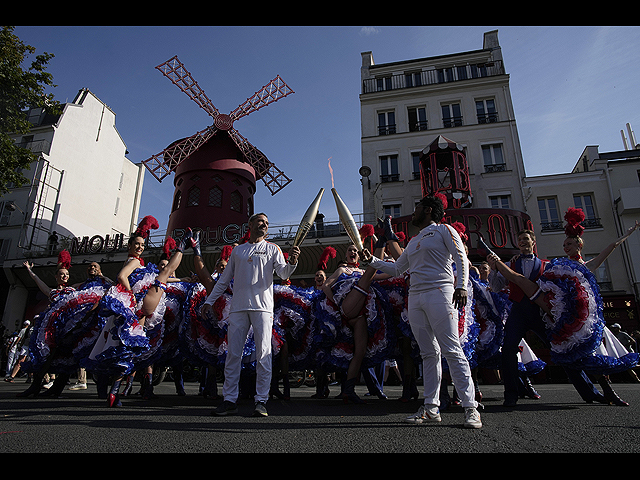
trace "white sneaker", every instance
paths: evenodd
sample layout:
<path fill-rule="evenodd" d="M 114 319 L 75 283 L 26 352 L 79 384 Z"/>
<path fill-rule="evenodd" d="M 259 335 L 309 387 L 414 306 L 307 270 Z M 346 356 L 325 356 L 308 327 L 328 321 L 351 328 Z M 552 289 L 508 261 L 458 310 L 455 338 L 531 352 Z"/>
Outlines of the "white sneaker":
<path fill-rule="evenodd" d="M 87 389 L 87 384 L 85 383 L 76 383 L 68 388 L 68 390 L 83 390 Z"/>
<path fill-rule="evenodd" d="M 434 406 L 428 407 L 426 405 L 422 405 L 414 415 L 410 416 L 405 419 L 405 423 L 415 424 L 432 423 L 441 422 L 441 418 L 438 407 Z"/>
<path fill-rule="evenodd" d="M 464 409 L 465 416 L 464 427 L 469 428 L 481 428 L 482 426 L 480 415 L 477 409 L 473 407 L 468 407 Z"/>

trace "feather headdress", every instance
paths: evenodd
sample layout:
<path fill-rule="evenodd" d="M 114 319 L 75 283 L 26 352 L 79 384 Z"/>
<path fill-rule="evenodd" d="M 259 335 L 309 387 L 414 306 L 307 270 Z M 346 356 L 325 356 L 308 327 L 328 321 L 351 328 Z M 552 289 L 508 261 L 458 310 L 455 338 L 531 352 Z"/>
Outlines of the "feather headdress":
<path fill-rule="evenodd" d="M 163 253 L 165 254 L 167 261 L 171 256 L 171 252 L 175 249 L 177 245 L 175 239 L 171 238 L 173 237 L 168 237 L 165 241 L 163 247 Z"/>
<path fill-rule="evenodd" d="M 221 259 L 227 261 L 229 260 L 233 247 L 230 245 L 226 245 L 222 248 L 220 260 Z"/>
<path fill-rule="evenodd" d="M 468 236 L 466 233 L 466 227 L 460 222 L 457 221 L 451 224 L 451 225 L 458 233 L 464 244 L 468 240 Z"/>
<path fill-rule="evenodd" d="M 145 239 L 148 237 L 151 230 L 159 229 L 159 223 L 153 216 L 149 215 L 143 218 L 140 222 L 134 234 L 134 235 L 139 236 Z"/>
<path fill-rule="evenodd" d="M 570 207 L 565 214 L 564 218 L 567 222 L 567 225 L 565 227 L 565 234 L 568 236 L 576 236 L 580 237 L 584 231 L 584 227 L 580 223 L 585 220 L 585 215 L 583 210 L 579 208 Z"/>
<path fill-rule="evenodd" d="M 62 269 L 63 268 L 68 270 L 70 268 L 71 264 L 71 257 L 70 253 L 66 250 L 62 250 L 58 255 L 58 264 L 57 262 L 58 269 Z"/>
<path fill-rule="evenodd" d="M 337 254 L 337 252 L 334 247 L 329 246 L 324 249 L 324 250 L 321 256 L 317 267 L 318 267 L 319 270 L 326 270 L 329 258 L 335 258 Z"/>

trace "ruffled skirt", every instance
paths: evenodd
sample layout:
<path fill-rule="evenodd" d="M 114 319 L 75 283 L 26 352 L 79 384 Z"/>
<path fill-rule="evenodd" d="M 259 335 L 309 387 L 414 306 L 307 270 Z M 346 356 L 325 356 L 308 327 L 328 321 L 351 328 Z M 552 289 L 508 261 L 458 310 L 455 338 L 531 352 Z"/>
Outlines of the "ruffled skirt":
<path fill-rule="evenodd" d="M 558 258 L 549 262 L 538 282 L 539 287 L 549 308 L 551 313 L 544 316 L 545 327 L 548 339 L 551 344 L 551 358 L 556 364 L 571 368 L 582 369 L 589 373 L 606 375 L 627 370 L 638 363 L 638 353 L 623 352 L 610 347 L 613 342 L 608 336 L 603 317 L 603 304 L 596 278 L 586 266 L 566 258 Z"/>

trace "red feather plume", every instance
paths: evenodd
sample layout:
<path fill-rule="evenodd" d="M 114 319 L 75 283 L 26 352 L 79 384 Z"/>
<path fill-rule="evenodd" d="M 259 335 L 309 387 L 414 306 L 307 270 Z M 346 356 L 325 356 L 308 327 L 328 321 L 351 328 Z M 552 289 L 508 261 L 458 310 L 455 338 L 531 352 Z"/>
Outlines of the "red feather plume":
<path fill-rule="evenodd" d="M 229 260 L 233 247 L 230 245 L 225 245 L 222 249 L 221 255 L 221 259 L 227 261 Z"/>
<path fill-rule="evenodd" d="M 248 230 L 239 242 L 239 244 L 247 243 L 250 237 L 250 231 Z"/>
<path fill-rule="evenodd" d="M 154 230 L 159 228 L 159 223 L 153 216 L 149 215 L 143 218 L 139 224 L 134 234 L 146 239 L 149 235 L 149 234 L 152 229 Z"/>
<path fill-rule="evenodd" d="M 363 224 L 359 231 L 361 238 L 364 239 L 373 235 L 374 235 L 374 226 L 370 224 Z"/>
<path fill-rule="evenodd" d="M 70 268 L 71 264 L 71 257 L 70 253 L 66 250 L 63 250 L 59 253 L 58 258 L 58 269 L 63 268 L 68 270 Z"/>
<path fill-rule="evenodd" d="M 326 270 L 329 258 L 335 258 L 337 254 L 337 252 L 334 247 L 329 246 L 324 249 L 324 250 L 320 258 L 318 265 L 318 269 L 321 270 Z"/>
<path fill-rule="evenodd" d="M 465 242 L 469 239 L 466 233 L 466 227 L 460 222 L 455 222 L 450 225 L 458 232 L 458 233 L 464 243 Z"/>
<path fill-rule="evenodd" d="M 445 210 L 448 208 L 448 202 L 447 197 L 443 194 L 439 192 L 434 193 L 434 197 L 439 198 L 442 202 L 444 211 Z"/>
<path fill-rule="evenodd" d="M 171 251 L 175 249 L 176 247 L 176 241 L 172 237 L 168 237 L 165 241 L 163 247 L 163 251 L 167 258 L 168 260 L 171 256 Z"/>
<path fill-rule="evenodd" d="M 585 220 L 585 215 L 583 210 L 579 208 L 570 207 L 565 214 L 564 218 L 567 222 L 567 225 L 565 227 L 565 234 L 568 236 L 581 236 L 585 228 L 580 223 Z"/>

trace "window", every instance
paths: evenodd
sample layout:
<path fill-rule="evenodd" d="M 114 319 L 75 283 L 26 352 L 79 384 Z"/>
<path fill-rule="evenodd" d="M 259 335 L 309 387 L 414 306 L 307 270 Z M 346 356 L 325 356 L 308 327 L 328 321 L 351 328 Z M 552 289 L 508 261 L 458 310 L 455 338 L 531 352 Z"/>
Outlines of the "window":
<path fill-rule="evenodd" d="M 510 208 L 510 195 L 497 195 L 495 196 L 489 196 L 489 199 L 491 204 L 491 208 L 503 208 L 507 209 Z"/>
<path fill-rule="evenodd" d="M 400 216 L 401 209 L 401 205 L 399 204 L 396 204 L 392 205 L 387 205 L 383 206 L 384 210 L 384 214 L 386 218 L 387 215 L 393 216 L 392 217 L 396 218 Z"/>
<path fill-rule="evenodd" d="M 392 88 L 392 78 L 390 77 L 384 77 L 382 78 L 378 78 L 376 79 L 377 87 L 377 91 L 391 90 Z"/>
<path fill-rule="evenodd" d="M 200 190 L 198 187 L 194 186 L 188 191 L 187 198 L 187 207 L 194 206 L 198 206 L 199 204 Z"/>
<path fill-rule="evenodd" d="M 408 110 L 409 130 L 410 132 L 427 130 L 426 107 L 409 107 Z"/>
<path fill-rule="evenodd" d="M 488 75 L 486 66 L 481 64 L 474 64 L 469 66 L 471 67 L 472 78 L 486 77 Z"/>
<path fill-rule="evenodd" d="M 236 190 L 236 191 L 231 192 L 230 197 L 230 209 L 234 211 L 240 212 L 242 211 L 243 203 L 242 195 Z"/>
<path fill-rule="evenodd" d="M 458 103 L 452 104 L 442 105 L 442 110 L 443 124 L 444 128 L 449 128 L 463 125 L 460 104 Z"/>
<path fill-rule="evenodd" d="M 413 179 L 420 179 L 420 152 L 413 152 L 411 153 L 412 161 L 412 171 Z"/>
<path fill-rule="evenodd" d="M 209 195 L 208 204 L 209 206 L 220 207 L 222 206 L 222 199 L 223 193 L 221 187 L 215 186 L 209 190 Z"/>
<path fill-rule="evenodd" d="M 593 198 L 591 194 L 574 194 L 574 207 L 582 209 L 585 215 L 585 219 L 581 224 L 586 228 L 594 228 L 603 227 L 595 211 L 595 206 L 593 202 Z"/>
<path fill-rule="evenodd" d="M 482 149 L 485 171 L 485 173 L 490 173 L 497 172 L 506 171 L 506 166 L 502 150 L 502 144 L 491 144 L 489 145 L 483 145 Z"/>
<path fill-rule="evenodd" d="M 560 219 L 558 214 L 557 201 L 555 197 L 546 197 L 538 198 L 538 206 L 541 222 L 541 231 L 562 230 L 563 228 L 563 223 Z"/>
<path fill-rule="evenodd" d="M 172 212 L 176 210 L 180 207 L 181 199 L 181 191 L 179 190 L 177 190 L 174 197 L 174 200 L 172 208 Z"/>
<path fill-rule="evenodd" d="M 483 124 L 494 123 L 498 121 L 497 113 L 495 105 L 495 101 L 492 99 L 488 99 L 484 100 L 476 100 L 476 108 L 478 123 Z"/>
<path fill-rule="evenodd" d="M 9 225 L 9 223 L 11 216 L 11 211 L 9 208 L 10 203 L 11 205 L 11 201 L 6 201 L 8 202 L 0 202 L 0 226 L 5 226 Z"/>
<path fill-rule="evenodd" d="M 415 87 L 420 86 L 422 85 L 421 72 L 411 72 L 409 73 L 405 73 L 405 87 L 409 88 L 410 87 Z"/>
<path fill-rule="evenodd" d="M 384 112 L 378 113 L 378 134 L 383 135 L 396 134 L 395 113 L 396 112 L 390 111 L 388 112 Z"/>
<path fill-rule="evenodd" d="M 466 66 L 458 66 L 457 68 L 456 66 L 457 76 L 457 80 L 464 80 L 468 78 Z"/>
<path fill-rule="evenodd" d="M 453 68 L 448 67 L 450 68 L 442 68 L 437 70 L 437 74 L 438 82 L 439 83 L 451 82 L 455 80 L 453 72 Z"/>
<path fill-rule="evenodd" d="M 385 156 L 380 156 L 380 179 L 381 183 L 383 183 L 395 181 L 399 181 L 398 160 L 397 155 L 389 155 Z"/>

